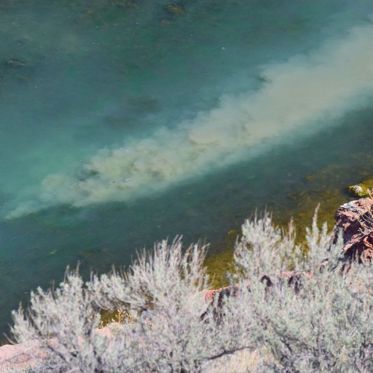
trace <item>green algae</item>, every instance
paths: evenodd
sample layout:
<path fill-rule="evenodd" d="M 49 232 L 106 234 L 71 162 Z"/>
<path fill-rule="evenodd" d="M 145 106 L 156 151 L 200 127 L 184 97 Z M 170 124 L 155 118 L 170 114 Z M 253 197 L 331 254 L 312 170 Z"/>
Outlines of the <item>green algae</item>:
<path fill-rule="evenodd" d="M 107 310 L 100 310 L 100 321 L 99 328 L 102 328 L 112 323 L 123 323 L 131 320 L 131 318 L 128 313 L 127 313 L 122 310 L 113 310 L 115 311 Z"/>
<path fill-rule="evenodd" d="M 369 178 L 364 180 L 358 184 L 351 185 L 347 187 L 348 192 L 349 192 L 354 196 L 360 198 L 368 197 L 373 191 L 373 178 Z"/>
<path fill-rule="evenodd" d="M 239 235 L 239 230 L 233 229 L 228 232 L 222 245 L 223 245 L 224 249 L 218 253 L 208 255 L 205 261 L 205 265 L 208 273 L 210 277 L 210 281 L 212 288 L 216 288 L 228 285 L 228 280 L 226 276 L 226 273 L 233 270 L 233 248 L 237 238 Z"/>

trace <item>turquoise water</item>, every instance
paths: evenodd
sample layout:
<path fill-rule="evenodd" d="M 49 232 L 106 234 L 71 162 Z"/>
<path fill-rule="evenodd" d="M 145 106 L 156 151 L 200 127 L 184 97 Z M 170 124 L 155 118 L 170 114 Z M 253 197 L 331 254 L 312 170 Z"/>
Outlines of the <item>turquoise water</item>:
<path fill-rule="evenodd" d="M 305 177 L 331 164 L 338 165 L 339 175 L 330 176 L 330 184 L 338 187 L 354 181 L 372 166 L 373 104 L 373 4 L 367 1 L 315 0 L 311 1 L 275 0 L 183 1 L 174 6 L 168 1 L 152 0 L 48 0 L 5 0 L 0 3 L 0 243 L 0 279 L 3 286 L 0 304 L 0 329 L 5 331 L 10 311 L 33 287 L 61 280 L 65 266 L 80 263 L 83 272 L 108 270 L 111 264 L 128 264 L 137 249 L 182 232 L 187 242 L 201 238 L 213 243 L 215 251 L 229 229 L 236 226 L 257 208 L 286 209 L 295 208 L 292 193 L 322 187 L 306 184 Z"/>

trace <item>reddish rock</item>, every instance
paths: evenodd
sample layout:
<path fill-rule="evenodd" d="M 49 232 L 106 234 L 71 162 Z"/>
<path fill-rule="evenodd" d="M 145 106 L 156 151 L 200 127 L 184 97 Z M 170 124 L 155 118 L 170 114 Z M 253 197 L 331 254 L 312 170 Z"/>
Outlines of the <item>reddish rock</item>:
<path fill-rule="evenodd" d="M 223 296 L 227 296 L 234 295 L 238 291 L 238 287 L 234 286 L 226 286 L 228 287 L 224 287 L 216 289 L 207 290 L 205 293 L 204 297 L 206 302 L 211 302 L 216 298 L 214 297 L 219 297 L 218 303 L 220 301 L 221 301 Z"/>
<path fill-rule="evenodd" d="M 41 361 L 45 356 L 45 354 L 37 341 L 30 341 L 32 342 L 13 345 L 4 345 L 0 347 L 0 372 L 6 373 L 7 372 L 13 372 L 17 371 L 21 372 L 33 367 Z"/>
<path fill-rule="evenodd" d="M 348 261 L 357 260 L 360 262 L 364 262 L 372 260 L 373 256 L 373 221 L 372 217 L 373 203 L 373 198 L 368 197 L 352 201 L 341 206 L 337 211 L 335 216 L 336 220 L 335 235 L 336 239 L 339 231 L 342 231 L 344 245 L 343 250 L 345 259 Z"/>
<path fill-rule="evenodd" d="M 30 342 L 11 345 L 6 345 L 0 346 L 0 373 L 26 372 L 30 369 L 34 367 L 45 359 L 47 355 L 46 351 L 38 341 L 30 341 Z M 114 323 L 110 325 L 96 330 L 97 334 L 109 338 L 111 338 L 116 325 Z M 51 339 L 47 342 L 52 345 L 57 343 L 56 339 Z"/>

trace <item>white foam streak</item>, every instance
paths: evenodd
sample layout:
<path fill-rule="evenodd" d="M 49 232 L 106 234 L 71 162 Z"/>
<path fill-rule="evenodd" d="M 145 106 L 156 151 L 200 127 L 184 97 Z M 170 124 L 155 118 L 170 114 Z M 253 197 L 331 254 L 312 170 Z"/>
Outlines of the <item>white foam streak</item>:
<path fill-rule="evenodd" d="M 138 140 L 113 150 L 104 149 L 83 165 L 79 175 L 54 174 L 49 176 L 44 180 L 36 205 L 47 206 L 63 203 L 78 206 L 111 201 L 124 201 L 146 194 L 161 190 L 183 180 L 232 163 L 247 156 L 247 151 L 258 149 L 264 140 L 274 141 L 294 131 L 311 125 L 321 119 L 338 117 L 360 104 L 365 97 L 373 91 L 373 26 L 353 29 L 345 38 L 328 42 L 318 51 L 308 56 L 298 56 L 284 63 L 268 66 L 263 69 L 262 77 L 265 82 L 258 91 L 235 97 L 227 97 L 221 100 L 220 105 L 209 112 L 198 114 L 194 120 L 181 123 L 172 129 L 160 129 L 150 138 Z M 9 216 L 15 216 L 25 212 L 25 206 L 21 206 Z"/>

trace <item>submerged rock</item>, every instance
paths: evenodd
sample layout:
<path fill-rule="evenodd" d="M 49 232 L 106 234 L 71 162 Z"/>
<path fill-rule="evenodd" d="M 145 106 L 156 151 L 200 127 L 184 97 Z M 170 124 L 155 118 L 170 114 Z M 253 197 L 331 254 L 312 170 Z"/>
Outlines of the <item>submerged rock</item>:
<path fill-rule="evenodd" d="M 34 71 L 34 66 L 31 62 L 21 58 L 13 57 L 4 60 L 0 60 L 0 80 L 8 78 L 14 78 L 18 80 L 25 81 L 29 81 L 31 78 Z"/>
<path fill-rule="evenodd" d="M 361 198 L 368 197 L 373 191 L 373 178 L 370 178 L 358 184 L 352 185 L 347 188 L 350 193 L 357 197 Z"/>
<path fill-rule="evenodd" d="M 18 69 L 16 68 L 21 68 L 27 66 L 27 62 L 25 60 L 17 58 L 10 58 L 2 63 L 3 66 L 9 68 Z"/>
<path fill-rule="evenodd" d="M 165 6 L 165 10 L 169 15 L 176 16 L 184 14 L 186 10 L 184 6 L 182 4 L 174 3 L 170 3 Z"/>

